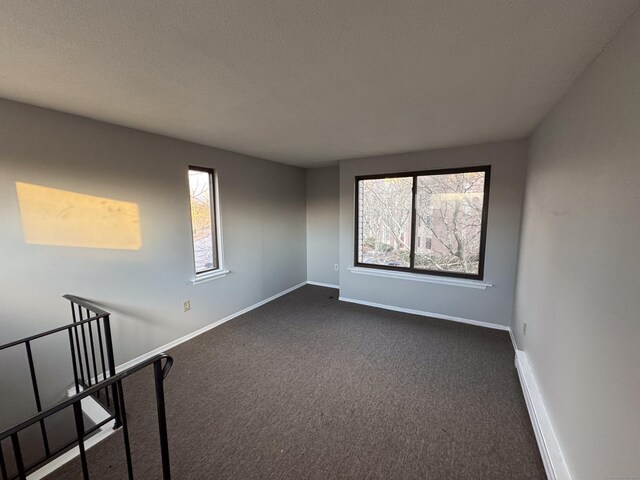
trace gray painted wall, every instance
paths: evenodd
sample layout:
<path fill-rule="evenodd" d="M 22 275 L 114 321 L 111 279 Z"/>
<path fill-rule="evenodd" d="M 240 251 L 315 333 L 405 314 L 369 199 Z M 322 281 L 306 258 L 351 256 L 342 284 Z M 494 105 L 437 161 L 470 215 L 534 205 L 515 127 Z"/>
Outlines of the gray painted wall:
<path fill-rule="evenodd" d="M 306 178 L 307 186 L 307 270 L 308 280 L 337 286 L 339 282 L 339 272 L 334 270 L 334 265 L 339 263 L 339 170 L 338 166 L 308 169 Z"/>
<path fill-rule="evenodd" d="M 527 154 L 527 142 L 522 140 L 404 154 L 364 158 L 340 162 L 340 296 L 349 298 L 508 326 L 511 325 L 525 169 Z M 480 165 L 492 165 L 487 242 L 485 262 L 485 281 L 495 285 L 485 290 L 354 274 L 346 269 L 354 263 L 354 177 L 361 175 Z"/>
<path fill-rule="evenodd" d="M 514 328 L 519 348 L 526 351 L 570 470 L 574 479 L 637 478 L 640 474 L 640 319 L 640 268 L 637 254 L 640 238 L 640 15 L 636 14 L 622 29 L 536 131 L 531 140 L 531 158 L 527 181 Z M 527 322 L 527 336 L 522 333 L 523 322 Z"/>
<path fill-rule="evenodd" d="M 306 280 L 306 227 L 305 170 L 297 168 L 13 102 L 0 100 L 0 212 L 3 224 L 0 235 L 0 344 L 70 322 L 69 304 L 59 297 L 68 292 L 91 300 L 112 312 L 116 363 L 122 363 Z M 24 242 L 14 182 L 18 181 L 138 203 L 143 245 L 139 251 L 110 250 L 33 245 Z M 232 272 L 227 277 L 192 286 L 193 267 L 186 167 L 190 164 L 212 167 L 218 171 L 226 266 Z M 24 353 L 16 352 L 0 357 L 0 402 L 3 406 L 0 428 L 12 419 L 5 418 L 9 411 L 19 417 L 31 406 L 20 400 L 29 396 L 26 370 L 16 367 L 24 364 Z M 33 345 L 38 371 L 51 382 L 44 392 L 48 404 L 60 397 L 60 383 L 66 385 L 72 381 L 65 337 Z M 191 312 L 182 313 L 182 300 L 191 300 Z"/>

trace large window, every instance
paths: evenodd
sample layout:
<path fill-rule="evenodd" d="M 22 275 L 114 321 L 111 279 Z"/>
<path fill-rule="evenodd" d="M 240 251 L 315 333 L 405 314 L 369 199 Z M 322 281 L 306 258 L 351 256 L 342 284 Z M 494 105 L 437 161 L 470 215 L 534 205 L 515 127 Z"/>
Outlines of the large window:
<path fill-rule="evenodd" d="M 219 269 L 219 259 L 217 241 L 214 171 L 210 169 L 190 166 L 189 171 L 189 180 L 193 249 L 196 275 L 207 273 Z"/>
<path fill-rule="evenodd" d="M 361 266 L 476 279 L 483 279 L 483 272 L 489 190 L 490 166 L 356 177 L 356 228 L 355 265 Z"/>

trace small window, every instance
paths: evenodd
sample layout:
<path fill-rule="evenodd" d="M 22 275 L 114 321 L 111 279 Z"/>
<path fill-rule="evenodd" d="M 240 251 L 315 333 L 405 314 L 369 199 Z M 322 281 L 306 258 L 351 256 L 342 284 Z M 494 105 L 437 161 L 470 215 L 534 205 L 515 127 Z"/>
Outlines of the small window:
<path fill-rule="evenodd" d="M 217 240 L 217 232 L 214 173 L 212 169 L 190 166 L 189 171 L 189 180 L 191 215 L 194 262 L 196 276 L 202 274 L 219 269 L 219 260 Z"/>
<path fill-rule="evenodd" d="M 476 279 L 483 279 L 489 187 L 490 166 L 356 177 L 356 228 L 355 265 L 361 266 Z"/>

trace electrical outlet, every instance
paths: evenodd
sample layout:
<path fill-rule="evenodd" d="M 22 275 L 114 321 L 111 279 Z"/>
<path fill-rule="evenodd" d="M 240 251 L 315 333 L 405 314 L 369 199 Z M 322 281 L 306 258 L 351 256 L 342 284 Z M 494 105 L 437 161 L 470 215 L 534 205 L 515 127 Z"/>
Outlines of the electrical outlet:
<path fill-rule="evenodd" d="M 185 300 L 184 302 L 183 300 L 183 308 L 184 312 L 186 312 L 190 310 L 190 302 L 189 300 Z"/>
<path fill-rule="evenodd" d="M 334 264 L 334 271 L 339 271 L 339 264 Z"/>
<path fill-rule="evenodd" d="M 526 335 L 527 333 L 527 325 L 528 325 L 525 321 L 523 324 L 523 334 Z"/>

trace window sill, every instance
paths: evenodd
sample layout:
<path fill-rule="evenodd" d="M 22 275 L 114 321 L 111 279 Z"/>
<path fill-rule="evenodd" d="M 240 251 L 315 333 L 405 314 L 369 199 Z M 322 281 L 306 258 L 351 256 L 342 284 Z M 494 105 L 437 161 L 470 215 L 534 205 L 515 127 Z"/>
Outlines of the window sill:
<path fill-rule="evenodd" d="M 485 289 L 494 285 L 483 281 L 458 278 L 448 277 L 416 273 L 400 272 L 380 269 L 359 267 L 349 267 L 348 269 L 351 273 L 391 278 L 421 282 L 433 283 L 454 286 L 478 289 Z"/>
<path fill-rule="evenodd" d="M 196 285 L 217 279 L 225 277 L 226 275 L 230 273 L 229 270 L 215 270 L 215 271 L 204 273 L 206 274 L 199 275 L 195 278 L 191 280 L 192 284 Z"/>

